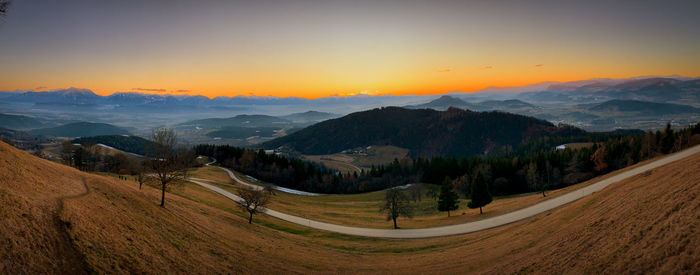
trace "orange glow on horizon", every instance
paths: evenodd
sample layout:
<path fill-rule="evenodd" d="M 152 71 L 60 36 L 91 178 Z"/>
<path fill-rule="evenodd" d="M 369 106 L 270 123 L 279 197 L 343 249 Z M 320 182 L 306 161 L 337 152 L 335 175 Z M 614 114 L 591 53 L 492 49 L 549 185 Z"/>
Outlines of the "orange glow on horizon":
<path fill-rule="evenodd" d="M 204 96 L 211 99 L 220 96 L 232 97 L 239 96 L 261 96 L 259 97 L 271 96 L 284 98 L 289 97 L 296 97 L 309 99 L 313 99 L 325 97 L 347 97 L 360 95 L 377 96 L 382 96 L 391 95 L 395 96 L 410 95 L 435 95 L 453 92 L 462 92 L 466 93 L 477 92 L 484 89 L 494 87 L 498 88 L 519 87 L 545 82 L 564 82 L 584 80 L 594 78 L 625 78 L 641 76 L 643 75 L 622 75 L 624 76 L 606 77 L 595 77 L 597 76 L 559 78 L 555 79 L 541 78 L 534 81 L 530 81 L 523 79 L 508 81 L 499 81 L 487 84 L 487 83 L 462 84 L 449 82 L 432 85 L 425 83 L 420 83 L 423 85 L 417 85 L 413 88 L 407 85 L 397 85 L 398 88 L 392 88 L 388 86 L 384 89 L 366 89 L 354 91 L 350 91 L 336 92 L 336 89 L 325 89 L 322 87 L 316 87 L 313 91 L 298 89 L 289 89 L 274 91 L 273 90 L 260 92 L 230 92 L 227 88 L 193 89 L 135 88 L 93 88 L 88 86 L 72 85 L 64 87 L 55 87 L 41 86 L 33 88 L 13 89 L 0 87 L 0 90 L 31 90 L 43 92 L 70 88 L 74 87 L 82 89 L 88 89 L 101 96 L 107 96 L 119 92 L 132 92 L 145 94 L 166 95 L 179 95 Z M 686 77 L 696 77 L 691 74 Z"/>

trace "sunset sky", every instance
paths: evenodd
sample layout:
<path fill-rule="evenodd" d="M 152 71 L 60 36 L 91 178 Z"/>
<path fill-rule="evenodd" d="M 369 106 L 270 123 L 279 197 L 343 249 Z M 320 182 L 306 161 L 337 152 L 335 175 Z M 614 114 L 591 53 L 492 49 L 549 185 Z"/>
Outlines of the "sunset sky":
<path fill-rule="evenodd" d="M 566 81 L 600 77 L 618 78 L 645 75 L 667 75 L 700 76 L 700 1 L 344 1 L 105 1 L 101 0 L 67 1 L 13 0 L 6 16 L 0 19 L 0 90 L 47 90 L 74 87 L 91 89 L 101 95 L 130 91 L 153 93 L 198 94 L 211 97 L 223 95 L 294 96 L 310 98 L 334 95 L 373 94 L 433 94 L 454 91 L 474 91 L 491 86 L 516 86 L 545 81 Z"/>

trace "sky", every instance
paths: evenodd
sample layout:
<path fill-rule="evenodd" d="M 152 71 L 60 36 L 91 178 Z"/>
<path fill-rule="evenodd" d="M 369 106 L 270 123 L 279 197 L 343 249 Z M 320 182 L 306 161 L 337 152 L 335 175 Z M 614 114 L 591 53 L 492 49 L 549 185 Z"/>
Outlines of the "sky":
<path fill-rule="evenodd" d="M 571 81 L 598 77 L 617 78 L 651 75 L 700 76 L 700 1 L 380 1 L 206 1 L 12 0 L 7 15 L 0 18 L 0 90 L 48 90 L 74 87 L 90 89 L 101 95 L 132 91 L 136 92 L 205 95 L 209 97 L 244 95 L 317 98 L 326 96 L 366 94 L 374 95 L 435 94 L 457 91 L 470 92 L 493 86 L 517 86 L 546 81 Z"/>

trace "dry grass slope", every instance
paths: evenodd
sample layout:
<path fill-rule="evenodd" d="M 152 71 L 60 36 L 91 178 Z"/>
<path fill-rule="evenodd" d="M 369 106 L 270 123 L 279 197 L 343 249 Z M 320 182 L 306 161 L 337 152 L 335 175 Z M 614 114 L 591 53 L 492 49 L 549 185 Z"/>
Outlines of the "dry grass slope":
<path fill-rule="evenodd" d="M 136 273 L 344 273 L 468 273 L 697 273 L 700 268 L 700 198 L 699 154 L 614 185 L 598 193 L 563 207 L 514 224 L 468 235 L 422 240 L 394 240 L 359 238 L 310 230 L 260 215 L 254 225 L 248 225 L 241 212 L 220 196 L 199 188 L 184 188 L 181 195 L 168 194 L 165 208 L 158 207 L 158 192 L 150 187 L 139 192 L 137 184 L 85 173 L 40 159 L 0 143 L 0 260 L 0 273 L 75 273 L 95 271 L 99 273 L 131 272 Z M 65 207 L 60 211 L 61 200 Z"/>
<path fill-rule="evenodd" d="M 70 243 L 63 223 L 58 216 L 61 205 L 62 198 L 80 195 L 86 192 L 82 175 L 65 166 L 47 161 L 41 161 L 0 141 L 0 272 L 19 269 L 29 273 L 44 273 L 59 270 L 75 273 L 85 273 L 89 271 L 78 252 Z"/>

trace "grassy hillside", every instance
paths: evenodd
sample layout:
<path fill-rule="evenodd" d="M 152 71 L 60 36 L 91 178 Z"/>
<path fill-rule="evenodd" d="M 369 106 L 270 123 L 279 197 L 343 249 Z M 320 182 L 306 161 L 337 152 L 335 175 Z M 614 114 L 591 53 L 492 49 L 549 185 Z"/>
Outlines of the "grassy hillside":
<path fill-rule="evenodd" d="M 67 137 L 85 137 L 111 135 L 129 135 L 128 131 L 110 124 L 100 123 L 80 122 L 72 123 L 50 128 L 43 128 L 30 131 L 31 134 L 44 136 Z"/>
<path fill-rule="evenodd" d="M 568 128 L 559 128 L 548 122 L 525 116 L 498 112 L 475 112 L 452 108 L 442 112 L 429 109 L 419 109 L 415 110 L 396 107 L 388 107 L 367 111 L 354 113 L 341 118 L 325 121 L 311 126 L 289 135 L 264 143 L 265 148 L 276 148 L 282 146 L 290 147 L 304 154 L 315 155 L 330 154 L 357 147 L 372 145 L 392 145 L 409 149 L 413 156 L 455 155 L 459 156 L 481 154 L 507 146 L 516 147 L 527 139 L 544 136 L 582 134 L 583 130 Z"/>
<path fill-rule="evenodd" d="M 0 143 L 0 229 L 0 240 L 8 244 L 0 246 L 0 273 L 176 273 L 528 273 L 682 273 L 700 269 L 700 240 L 697 236 L 700 225 L 700 172 L 695 168 L 700 159 L 699 154 L 621 182 L 593 195 L 547 213 L 499 228 L 461 236 L 413 240 L 376 239 L 347 236 L 308 229 L 260 215 L 252 226 L 247 224 L 244 214 L 224 198 L 191 184 L 183 184 L 173 188 L 166 198 L 166 208 L 158 207 L 158 191 L 149 187 L 139 191 L 135 183 L 85 173 L 35 157 Z"/>

